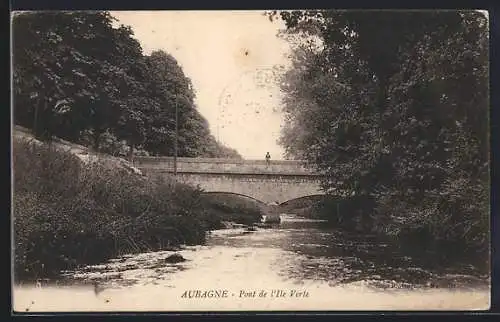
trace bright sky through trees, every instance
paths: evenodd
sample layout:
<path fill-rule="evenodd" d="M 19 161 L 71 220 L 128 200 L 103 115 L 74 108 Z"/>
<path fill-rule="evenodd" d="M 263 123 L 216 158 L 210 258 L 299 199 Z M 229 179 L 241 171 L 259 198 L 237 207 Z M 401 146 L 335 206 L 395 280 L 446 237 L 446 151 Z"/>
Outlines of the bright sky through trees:
<path fill-rule="evenodd" d="M 282 159 L 283 150 L 276 142 L 279 137 L 282 123 L 282 115 L 280 111 L 280 93 L 278 87 L 273 81 L 271 68 L 288 63 L 289 46 L 285 41 L 277 37 L 278 30 L 283 27 L 279 21 L 272 22 L 259 11 L 137 11 L 111 12 L 123 24 L 131 26 L 145 53 L 160 49 L 170 53 L 178 60 L 187 76 L 191 78 L 196 92 L 199 111 L 209 120 L 211 133 L 223 143 L 237 150 L 245 159 L 263 158 L 268 150 L 273 159 Z"/>

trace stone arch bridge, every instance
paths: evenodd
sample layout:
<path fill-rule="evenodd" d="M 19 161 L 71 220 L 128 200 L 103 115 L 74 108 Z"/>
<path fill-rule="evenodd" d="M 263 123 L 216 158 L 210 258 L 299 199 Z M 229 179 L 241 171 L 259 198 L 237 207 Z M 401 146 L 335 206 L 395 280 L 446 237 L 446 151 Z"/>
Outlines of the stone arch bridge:
<path fill-rule="evenodd" d="M 206 158 L 177 158 L 177 181 L 197 186 L 208 192 L 221 192 L 238 194 L 250 197 L 266 203 L 280 203 L 299 198 L 314 195 L 323 194 L 320 188 L 320 175 L 305 167 L 303 161 L 276 160 L 267 164 L 265 160 L 249 160 Z M 172 157 L 134 157 L 134 166 L 140 169 L 143 173 L 172 175 L 174 171 L 174 162 Z"/>

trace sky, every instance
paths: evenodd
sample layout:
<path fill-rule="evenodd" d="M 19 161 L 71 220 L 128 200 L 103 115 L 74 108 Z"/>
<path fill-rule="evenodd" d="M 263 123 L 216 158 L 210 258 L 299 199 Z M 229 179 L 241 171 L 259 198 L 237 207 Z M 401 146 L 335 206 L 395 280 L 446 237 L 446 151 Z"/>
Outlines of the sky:
<path fill-rule="evenodd" d="M 272 22 L 259 11 L 119 11 L 110 13 L 118 19 L 118 23 L 131 26 L 135 37 L 141 44 L 145 54 L 158 49 L 164 50 L 174 56 L 192 82 L 196 93 L 196 101 L 199 111 L 209 122 L 211 133 L 222 143 L 237 150 L 245 159 L 263 159 L 268 151 L 274 160 L 283 159 L 283 149 L 277 142 L 283 122 L 280 104 L 281 99 L 280 92 L 275 80 L 273 68 L 277 66 L 287 66 L 290 48 L 287 42 L 277 36 L 279 29 L 285 27 L 278 21 Z"/>

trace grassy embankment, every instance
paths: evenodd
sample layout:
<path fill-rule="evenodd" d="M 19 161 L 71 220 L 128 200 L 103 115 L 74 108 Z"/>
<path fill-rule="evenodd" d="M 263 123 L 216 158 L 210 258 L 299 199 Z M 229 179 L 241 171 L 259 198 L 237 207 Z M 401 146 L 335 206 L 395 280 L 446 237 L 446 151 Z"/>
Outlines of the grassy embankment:
<path fill-rule="evenodd" d="M 105 166 L 101 163 L 84 163 L 72 153 L 58 150 L 47 144 L 33 144 L 24 139 L 14 138 L 13 145 L 14 195 L 13 201 L 15 277 L 17 281 L 45 277 L 54 277 L 62 270 L 72 269 L 79 265 L 98 263 L 122 254 L 173 248 L 183 244 L 189 245 L 201 244 L 205 241 L 206 231 L 222 227 L 221 221 L 226 220 L 248 224 L 261 219 L 261 209 L 251 204 L 233 200 L 229 197 L 213 198 L 190 186 L 177 184 L 167 178 L 140 176 L 122 168 Z"/>

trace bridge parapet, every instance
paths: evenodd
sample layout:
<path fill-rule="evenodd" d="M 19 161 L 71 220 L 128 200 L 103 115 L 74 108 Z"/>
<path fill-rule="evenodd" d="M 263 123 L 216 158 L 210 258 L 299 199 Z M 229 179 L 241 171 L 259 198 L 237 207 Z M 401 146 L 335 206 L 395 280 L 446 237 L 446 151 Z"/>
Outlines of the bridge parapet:
<path fill-rule="evenodd" d="M 296 160 L 277 160 L 271 161 L 268 165 L 265 160 L 252 160 L 230 159 L 208 158 L 177 158 L 177 169 L 178 173 L 200 173 L 241 174 L 262 174 L 308 176 L 313 176 L 318 175 L 311 169 L 306 167 L 304 161 Z M 174 168 L 174 157 L 135 157 L 133 162 L 136 167 L 150 171 L 173 172 Z"/>

